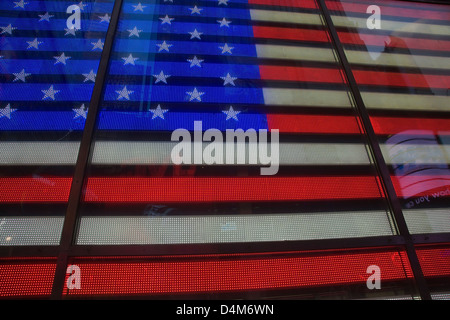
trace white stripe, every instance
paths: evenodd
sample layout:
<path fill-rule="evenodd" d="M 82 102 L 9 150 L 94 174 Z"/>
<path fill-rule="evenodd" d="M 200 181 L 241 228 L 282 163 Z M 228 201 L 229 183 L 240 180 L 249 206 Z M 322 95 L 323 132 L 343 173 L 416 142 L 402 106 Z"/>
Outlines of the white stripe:
<path fill-rule="evenodd" d="M 337 62 L 334 55 L 333 50 L 326 48 L 321 48 L 289 46 L 273 45 L 268 45 L 257 44 L 255 45 L 256 49 L 258 58 L 285 59 L 289 60 L 306 61 L 312 61 L 333 62 Z"/>
<path fill-rule="evenodd" d="M 52 217 L 50 216 L 44 216 L 40 217 L 4 217 L 0 218 L 0 246 L 25 246 L 48 245 L 59 245 L 62 228 L 64 220 L 63 216 Z"/>
<path fill-rule="evenodd" d="M 431 296 L 433 300 L 450 300 L 450 293 L 446 293 L 442 292 L 443 293 L 431 293 Z"/>
<path fill-rule="evenodd" d="M 322 144 L 304 143 L 280 143 L 280 165 L 328 165 L 351 164 L 369 164 L 369 160 L 364 145 L 360 144 L 336 144 L 326 143 Z M 168 164 L 172 163 L 170 154 L 172 149 L 178 142 L 116 142 L 105 141 L 101 142 L 96 142 L 93 157 L 93 164 Z M 208 144 L 204 143 L 203 148 Z M 236 159 L 237 153 L 234 154 Z M 248 165 L 248 158 L 246 162 Z M 258 164 L 260 163 L 258 158 Z"/>
<path fill-rule="evenodd" d="M 415 22 L 409 22 L 393 21 L 381 18 L 381 26 L 382 30 L 393 31 L 392 36 L 395 36 L 395 32 L 404 32 L 408 33 L 421 34 L 425 39 L 427 34 L 436 35 L 448 36 L 450 33 L 450 27 L 446 25 L 438 25 L 425 23 Z M 337 27 L 345 27 L 356 28 L 360 29 L 367 30 L 367 18 L 359 18 L 344 16 L 340 16 L 332 15 L 333 24 Z M 419 19 L 416 21 L 420 21 Z"/>
<path fill-rule="evenodd" d="M 357 64 L 383 66 L 421 68 L 442 69 L 450 69 L 450 58 L 446 57 L 413 55 L 396 53 L 373 52 L 344 49 L 347 58 L 351 64 Z M 302 61 L 337 62 L 333 50 L 324 48 L 319 48 L 295 46 L 269 45 L 255 44 L 258 58 L 280 59 Z"/>
<path fill-rule="evenodd" d="M 263 92 L 264 100 L 266 105 L 277 105 L 292 107 L 301 106 L 322 107 L 351 108 L 351 100 L 347 91 L 320 90 L 308 89 L 298 89 L 276 88 L 263 88 Z"/>
<path fill-rule="evenodd" d="M 0 142 L 0 165 L 47 165 L 51 164 L 66 165 L 73 165 L 76 161 L 79 148 L 80 142 L 33 142 L 16 141 L 12 142 Z"/>
<path fill-rule="evenodd" d="M 404 216 L 409 230 L 412 234 L 433 233 L 443 233 L 450 232 L 450 212 L 449 208 L 433 209 L 403 209 Z M 423 200 L 419 198 L 412 200 L 412 206 L 419 206 L 425 204 L 431 203 L 437 199 L 430 195 L 427 200 L 424 196 Z M 417 204 L 416 200 L 419 202 Z"/>
<path fill-rule="evenodd" d="M 323 165 L 370 164 L 364 144 L 301 143 L 280 143 L 280 165 Z M 97 141 L 94 146 L 92 163 L 98 165 L 133 164 L 171 164 L 171 149 L 179 142 L 150 142 L 128 141 Z M 64 165 L 75 164 L 77 154 L 80 142 L 0 142 L 0 165 Z M 268 145 L 270 154 L 270 143 Z M 204 147 L 208 144 L 204 143 Z"/>
<path fill-rule="evenodd" d="M 358 64 L 378 66 L 407 67 L 425 69 L 423 68 L 446 69 L 450 69 L 450 58 L 446 57 L 414 55 L 409 54 L 391 53 L 352 50 L 344 49 L 348 61 L 352 64 Z"/>
<path fill-rule="evenodd" d="M 412 110 L 419 111 L 417 110 L 430 111 L 439 111 L 450 112 L 450 97 L 443 96 L 412 94 L 384 93 L 361 91 L 362 97 L 367 108 L 374 109 L 403 110 Z"/>
<path fill-rule="evenodd" d="M 267 10 L 251 9 L 250 12 L 251 20 L 256 21 L 265 21 L 287 23 L 297 23 L 315 25 L 323 25 L 320 15 L 316 14 L 301 13 L 295 12 L 275 11 L 271 10 Z"/>
<path fill-rule="evenodd" d="M 329 212 L 293 214 L 242 215 L 212 216 L 159 216 L 137 217 L 92 217 L 86 216 L 81 218 L 79 234 L 77 240 L 77 245 L 109 245 L 132 244 L 155 244 L 210 243 L 249 242 L 305 240 L 362 237 L 388 235 L 393 235 L 386 211 L 368 211 L 366 212 L 345 212 L 339 213 Z"/>
<path fill-rule="evenodd" d="M 279 22 L 315 25 L 324 25 L 319 14 L 313 14 L 294 12 L 289 12 L 269 10 L 252 9 L 250 10 L 251 20 L 257 21 Z M 404 22 L 381 19 L 382 29 L 392 31 L 391 35 L 395 36 L 395 32 L 400 32 L 420 34 L 425 38 L 429 34 L 447 36 L 450 34 L 450 27 L 446 25 L 442 25 L 416 22 Z M 333 22 L 336 27 L 347 27 L 367 30 L 367 19 L 353 17 L 332 15 Z"/>
<path fill-rule="evenodd" d="M 338 143 L 280 143 L 280 165 L 362 165 L 370 163 L 364 144 Z M 170 153 L 177 142 L 152 142 L 130 141 L 96 141 L 94 149 L 92 163 L 97 165 L 132 164 L 171 164 Z M 75 165 L 79 146 L 79 142 L 0 142 L 0 165 Z M 418 161 L 425 164 L 441 165 L 450 164 L 444 154 L 450 155 L 450 145 L 434 145 L 406 144 L 405 159 L 398 152 L 390 154 L 391 145 L 382 144 L 381 147 L 386 163 L 390 165 L 414 163 Z M 432 159 L 426 156 L 434 155 Z"/>

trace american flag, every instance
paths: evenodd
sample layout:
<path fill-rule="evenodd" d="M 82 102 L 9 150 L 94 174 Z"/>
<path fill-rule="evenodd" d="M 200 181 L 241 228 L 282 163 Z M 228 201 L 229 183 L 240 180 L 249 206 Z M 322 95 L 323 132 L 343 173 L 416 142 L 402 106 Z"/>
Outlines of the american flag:
<path fill-rule="evenodd" d="M 391 234 L 391 229 L 378 179 L 369 158 L 343 75 L 334 55 L 327 31 L 320 18 L 319 10 L 314 0 L 281 2 L 273 0 L 180 2 L 124 1 L 115 38 L 97 124 L 97 130 L 84 195 L 88 215 L 107 214 L 133 216 L 163 211 L 182 216 L 192 214 L 225 216 L 236 213 L 286 213 L 285 225 L 293 218 L 299 223 L 317 211 L 323 219 L 362 217 L 378 224 L 376 228 L 357 230 L 362 235 Z M 20 205 L 30 204 L 32 209 L 57 211 L 53 205 L 67 202 L 80 136 L 87 114 L 97 67 L 112 8 L 112 1 L 78 3 L 82 16 L 82 30 L 67 29 L 65 8 L 73 2 L 29 1 L 1 3 L 7 15 L 2 26 L 3 83 L 1 92 L 2 160 L 5 173 L 2 179 L 2 200 L 12 212 Z M 258 176 L 259 168 L 249 165 L 195 165 L 187 167 L 173 166 L 170 155 L 175 143 L 170 140 L 170 133 L 179 127 L 192 131 L 195 121 L 202 121 L 203 130 L 216 129 L 224 132 L 228 129 L 277 129 L 280 133 L 280 169 L 275 177 Z M 313 236 L 330 237 L 354 234 L 346 223 L 328 234 L 321 229 Z M 370 71 L 357 71 L 359 82 L 369 81 Z M 233 218 L 222 218 L 225 222 L 214 225 L 235 225 Z M 250 220 L 264 219 L 255 214 Z M 280 237 L 272 233 L 269 239 Z"/>
<path fill-rule="evenodd" d="M 389 236 L 397 233 L 359 121 L 347 84 L 316 2 L 312 0 L 124 0 L 114 40 L 93 141 L 76 232 L 75 245 L 138 245 L 266 242 Z M 58 245 L 81 139 L 114 1 L 7 1 L 0 2 L 0 67 L 0 245 Z M 90 276 L 83 286 L 88 291 L 73 291 L 69 294 L 115 294 L 108 277 L 96 277 L 108 266 L 126 293 L 157 293 L 267 289 L 316 286 L 315 277 L 323 277 L 320 284 L 363 283 L 367 265 L 374 260 L 388 273 L 382 276 L 394 281 L 412 277 L 405 252 L 394 247 L 374 252 L 314 253 L 286 258 L 282 256 L 257 258 L 238 254 L 227 260 L 212 255 L 206 263 L 185 257 L 176 264 L 158 261 L 131 263 L 125 273 L 122 265 L 105 256 L 92 264 L 91 257 L 73 259 Z M 421 111 L 429 96 L 412 96 L 401 91 L 433 85 L 441 94 L 431 100 L 431 108 L 441 112 L 442 90 L 447 89 L 448 76 L 393 72 L 392 68 L 382 71 L 364 66 L 371 46 L 379 47 L 381 35 L 364 38 L 338 24 L 342 8 L 334 1 L 327 1 L 350 61 L 355 61 L 354 73 L 368 109 L 391 109 L 384 101 L 394 101 L 397 109 L 370 114 L 373 126 L 382 141 L 415 123 L 423 130 L 448 131 L 448 119 L 422 119 L 421 114 L 406 117 L 400 112 L 410 108 Z M 170 154 L 177 142 L 171 141 L 171 132 L 180 128 L 193 132 L 195 121 L 202 121 L 202 130 L 216 129 L 223 133 L 230 129 L 280 130 L 279 170 L 275 176 L 260 176 L 260 164 L 174 165 Z M 75 4 L 81 9 L 81 30 L 68 28 L 66 8 Z M 410 39 L 405 42 L 391 42 L 392 50 L 413 46 L 420 50 L 437 40 L 427 39 L 420 43 Z M 38 294 L 48 294 L 53 280 L 53 259 L 49 258 L 45 288 Z M 423 194 L 402 189 L 401 181 L 393 180 L 398 194 L 408 199 Z M 28 266 L 12 263 L 7 271 L 10 275 Z M 9 277 L 7 285 L 13 291 L 22 284 Z M 364 6 L 355 5 L 351 7 L 359 20 Z M 152 276 L 160 269 L 167 270 L 168 278 Z M 447 192 L 448 180 L 442 179 L 440 192 Z M 432 18 L 444 20 L 445 14 L 433 11 Z M 383 51 L 380 63 L 391 63 Z M 446 40 L 437 50 L 450 50 Z M 438 169 L 449 169 L 441 158 Z M 389 140 L 382 149 L 388 155 Z M 281 283 L 272 276 L 283 274 Z M 390 166 L 397 160 L 386 158 Z M 245 279 L 242 285 L 233 278 Z M 152 285 L 136 287 L 144 282 Z"/>
<path fill-rule="evenodd" d="M 278 2 L 232 1 L 136 2 L 126 1 L 123 6 L 115 41 L 98 124 L 89 176 L 86 183 L 84 216 L 81 220 L 79 240 L 81 244 L 93 244 L 99 241 L 97 232 L 106 226 L 135 230 L 134 237 L 124 239 L 106 235 L 102 243 L 164 243 L 298 239 L 298 233 L 287 226 L 291 224 L 304 224 L 310 213 L 315 212 L 318 219 L 334 219 L 336 211 L 348 218 L 359 216 L 365 219 L 369 211 L 377 220 L 375 231 L 389 233 L 390 229 L 376 177 L 373 173 L 340 69 L 333 55 L 332 48 L 314 2 L 290 2 L 291 10 L 281 11 Z M 170 141 L 170 133 L 180 127 L 193 132 L 194 121 L 202 121 L 203 130 L 216 129 L 224 132 L 228 129 L 278 129 L 281 135 L 280 148 L 280 170 L 276 176 L 259 176 L 259 166 L 243 165 L 209 165 L 173 166 L 170 155 L 176 142 Z M 350 229 L 343 225 L 325 235 L 321 228 L 306 237 L 332 237 L 348 233 Z M 311 23 L 300 28 L 275 26 L 273 20 L 280 22 L 286 19 L 301 24 L 303 15 Z M 254 223 L 267 226 L 261 234 L 253 234 L 249 228 Z M 164 223 L 164 233 L 156 232 L 159 223 Z M 148 215 L 170 220 L 150 220 Z M 348 207 L 356 204 L 359 209 L 347 211 Z M 265 230 L 274 223 L 280 227 Z M 317 224 L 313 218 L 309 225 Z"/>
<path fill-rule="evenodd" d="M 104 92 L 84 195 L 86 219 L 82 219 L 79 240 L 84 243 L 97 243 L 98 238 L 84 240 L 85 227 L 99 230 L 95 224 L 116 223 L 110 219 L 90 223 L 87 219 L 105 215 L 132 217 L 169 214 L 180 216 L 182 221 L 172 220 L 172 228 L 179 229 L 190 215 L 199 216 L 215 230 L 222 231 L 208 241 L 251 241 L 253 237 L 229 236 L 230 228 L 233 232 L 252 222 L 280 219 L 279 224 L 287 228 L 285 232 L 270 232 L 263 240 L 345 236 L 355 232 L 345 223 L 336 228 L 318 229 L 310 235 L 300 235 L 286 227 L 291 223 L 303 224 L 311 217 L 333 221 L 337 218 L 352 219 L 356 216 L 374 221 L 375 228 L 359 231 L 362 235 L 387 234 L 391 232 L 377 178 L 370 163 L 341 70 L 335 58 L 327 32 L 314 1 L 237 0 L 233 1 L 124 1 L 114 41 Z M 2 179 L 2 201 L 13 208 L 18 203 L 47 208 L 56 203 L 63 204 L 67 201 L 80 137 L 89 107 L 89 102 L 112 6 L 112 1 L 79 3 L 82 14 L 82 30 L 65 30 L 65 9 L 71 2 L 30 1 L 16 7 L 13 3 L 3 2 L 1 7 L 15 17 L 5 22 L 2 52 L 7 70 L 0 94 L 8 115 L 0 118 L 3 133 L 12 140 L 2 142 L 4 165 L 24 165 L 31 168 L 25 174 L 9 171 Z M 174 166 L 169 155 L 176 142 L 170 141 L 170 132 L 180 128 L 193 131 L 194 121 L 202 121 L 203 130 L 252 129 L 280 130 L 280 169 L 276 176 L 259 176 L 259 165 L 212 165 Z M 148 229 L 143 239 L 130 239 L 126 242 L 177 242 L 164 235 L 156 240 Z M 239 222 L 235 213 L 254 214 Z M 155 228 L 137 220 L 131 221 L 145 228 Z M 192 234 L 186 241 L 200 241 Z M 16 131 L 23 141 L 18 143 Z M 309 225 L 317 225 L 313 218 Z"/>

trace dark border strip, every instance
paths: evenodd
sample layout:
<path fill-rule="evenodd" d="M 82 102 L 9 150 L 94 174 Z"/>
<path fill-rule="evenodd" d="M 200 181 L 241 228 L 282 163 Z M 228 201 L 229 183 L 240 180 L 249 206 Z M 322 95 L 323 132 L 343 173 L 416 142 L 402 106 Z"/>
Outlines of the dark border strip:
<path fill-rule="evenodd" d="M 0 258 L 4 259 L 9 258 L 13 259 L 17 257 L 28 257 L 32 258 L 53 257 L 57 258 L 58 254 L 58 246 L 49 246 L 46 245 L 42 246 L 0 246 Z"/>
<path fill-rule="evenodd" d="M 51 299 L 61 299 L 63 291 L 68 259 L 68 255 L 72 248 L 77 219 L 77 214 L 81 198 L 85 173 L 89 159 L 92 139 L 96 123 L 98 111 L 102 99 L 105 81 L 114 39 L 122 6 L 122 0 L 116 0 L 114 5 L 108 30 L 105 39 L 95 83 L 89 106 L 90 106 L 85 125 L 76 164 L 69 197 L 68 204 L 61 236 L 59 251 L 52 290 Z"/>
<path fill-rule="evenodd" d="M 74 257 L 95 256 L 144 256 L 148 255 L 155 256 L 175 255 L 214 254 L 253 253 L 267 253 L 280 251 L 280 242 L 277 241 L 273 242 L 216 243 L 212 244 L 188 244 L 182 245 L 178 244 L 170 245 L 109 245 L 75 246 L 70 255 Z M 299 241 L 287 241 L 283 242 L 283 252 L 296 251 L 323 250 L 346 250 L 373 247 L 403 245 L 405 241 L 399 236 L 379 236 L 375 237 L 336 239 L 307 240 Z"/>
<path fill-rule="evenodd" d="M 414 242 L 416 245 L 425 244 L 440 245 L 438 244 L 446 243 L 450 242 L 450 233 L 435 233 L 433 234 L 413 234 L 413 238 Z"/>
<path fill-rule="evenodd" d="M 400 202 L 397 196 L 392 182 L 390 177 L 389 170 L 385 162 L 367 111 L 357 84 L 333 23 L 330 13 L 325 3 L 325 0 L 316 0 L 321 10 L 330 34 L 331 39 L 335 47 L 338 56 L 349 83 L 350 89 L 355 101 L 357 111 L 368 140 L 368 148 L 375 162 L 375 166 L 381 179 L 381 182 L 386 193 L 387 200 L 394 217 L 399 233 L 405 239 L 405 247 L 413 272 L 417 289 L 422 299 L 427 300 L 431 300 L 431 295 L 428 287 L 415 249 L 413 240 L 407 226 L 402 210 Z"/>
<path fill-rule="evenodd" d="M 152 256 L 176 254 L 184 255 L 195 254 L 212 254 L 243 253 L 256 253 L 276 251 L 280 251 L 279 242 L 262 242 L 250 243 L 193 244 L 153 245 L 79 245 L 74 247 L 68 255 L 69 257 L 100 256 Z M 377 236 L 373 237 L 354 238 L 288 241 L 283 244 L 284 251 L 331 250 L 350 250 L 359 248 L 392 246 L 406 244 L 402 236 Z M 56 257 L 59 248 L 55 246 L 5 246 L 0 248 L 0 257 L 4 258 L 27 257 Z M 414 234 L 413 236 L 416 246 L 421 244 L 434 245 L 444 244 L 450 242 L 450 233 L 438 233 L 436 234 Z"/>

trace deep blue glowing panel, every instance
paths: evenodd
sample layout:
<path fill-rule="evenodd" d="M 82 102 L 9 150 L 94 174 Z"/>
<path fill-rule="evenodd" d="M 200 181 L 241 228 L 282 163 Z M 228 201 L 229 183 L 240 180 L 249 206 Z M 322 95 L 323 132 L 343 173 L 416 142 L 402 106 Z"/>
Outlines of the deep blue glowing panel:
<path fill-rule="evenodd" d="M 1 1 L 0 10 L 2 15 L 0 22 L 0 131 L 60 130 L 64 131 L 83 129 L 93 88 L 113 4 L 113 1 L 82 1 L 77 3 L 73 1 L 11 1 Z M 70 5 L 76 5 L 79 9 L 79 30 L 68 22 L 75 11 L 66 12 Z"/>

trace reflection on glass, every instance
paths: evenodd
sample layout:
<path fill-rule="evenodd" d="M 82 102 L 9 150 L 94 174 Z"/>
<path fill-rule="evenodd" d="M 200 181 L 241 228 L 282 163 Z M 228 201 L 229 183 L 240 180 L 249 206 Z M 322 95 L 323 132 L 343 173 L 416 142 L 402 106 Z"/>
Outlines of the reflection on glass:
<path fill-rule="evenodd" d="M 372 124 L 381 144 L 384 156 L 391 169 L 392 179 L 398 195 L 402 202 L 406 219 L 411 232 L 419 233 L 450 232 L 449 198 L 450 178 L 449 166 L 450 106 L 449 90 L 450 86 L 450 28 L 448 24 L 450 17 L 450 6 L 398 1 L 341 1 L 327 0 L 326 5 L 330 10 L 341 41 L 371 118 Z M 371 5 L 377 5 L 381 10 L 380 29 L 369 29 L 365 23 L 370 16 L 365 10 Z"/>
<path fill-rule="evenodd" d="M 399 133 L 393 136 L 386 141 L 391 162 L 393 168 L 399 185 L 400 192 L 405 200 L 414 197 L 415 201 L 410 200 L 407 204 L 407 208 L 412 208 L 416 204 L 424 202 L 430 203 L 430 197 L 435 199 L 446 195 L 449 186 L 449 182 L 446 178 L 450 173 L 445 155 L 434 134 L 430 131 L 411 130 Z"/>

